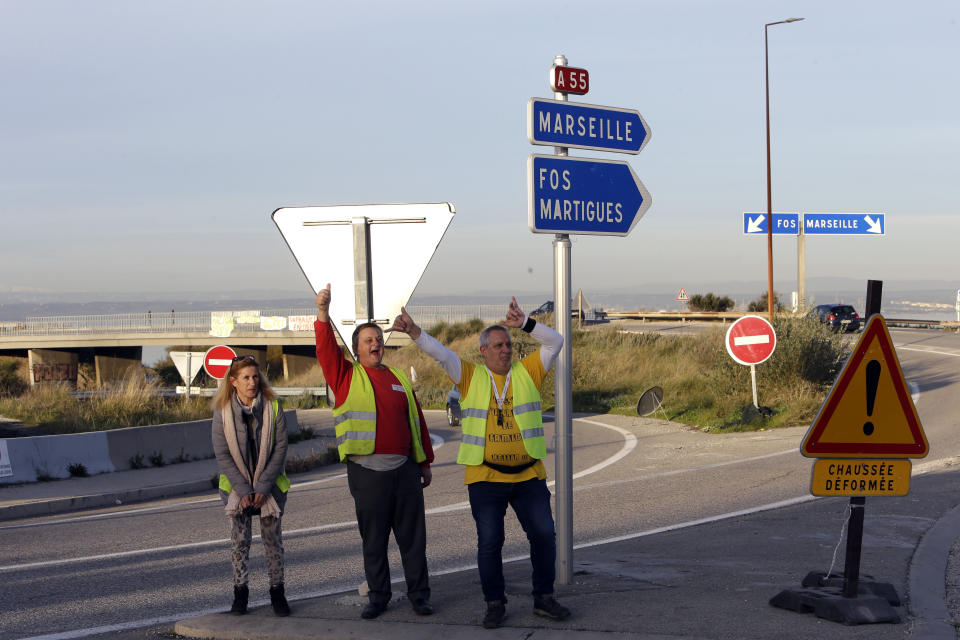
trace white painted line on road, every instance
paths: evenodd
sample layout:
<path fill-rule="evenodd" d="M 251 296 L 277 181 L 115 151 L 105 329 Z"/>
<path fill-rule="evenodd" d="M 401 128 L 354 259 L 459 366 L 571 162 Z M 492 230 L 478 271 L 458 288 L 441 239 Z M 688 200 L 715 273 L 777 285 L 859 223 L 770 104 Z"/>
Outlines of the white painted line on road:
<path fill-rule="evenodd" d="M 741 458 L 695 467 L 691 467 L 656 473 L 628 478 L 578 486 L 573 489 L 576 491 L 603 487 L 677 475 L 686 473 L 702 471 L 733 465 L 752 462 L 769 458 L 790 454 L 794 454 L 799 455 L 799 448 L 795 448 L 748 458 Z"/>
<path fill-rule="evenodd" d="M 644 537 L 710 523 L 732 518 L 799 504 L 817 499 L 817 496 L 806 495 L 798 497 L 723 514 L 648 530 L 615 537 L 592 541 L 576 545 L 572 548 L 577 549 L 585 548 Z"/>
<path fill-rule="evenodd" d="M 149 512 L 163 510 L 168 510 L 172 507 L 190 506 L 196 504 L 208 503 L 221 500 L 218 498 L 207 498 L 205 499 L 196 500 L 152 507 L 146 507 L 114 511 L 106 513 L 74 517 L 48 521 L 13 525 L 0 526 L 0 531 L 4 530 L 36 527 L 54 525 L 124 516 L 132 514 Z"/>
<path fill-rule="evenodd" d="M 223 612 L 223 608 L 180 613 L 172 615 L 90 628 L 73 630 L 24 638 L 19 640 L 69 640 L 88 636 L 135 629 L 179 621 L 183 619 Z"/>
<path fill-rule="evenodd" d="M 918 404 L 920 397 L 920 390 L 919 385 L 911 381 L 906 381 L 909 387 L 911 392 L 911 397 L 913 401 L 914 405 Z"/>
<path fill-rule="evenodd" d="M 911 347 L 895 344 L 895 349 L 898 350 L 913 351 L 955 357 L 960 357 L 960 350 L 938 347 L 923 347 L 917 346 Z"/>
<path fill-rule="evenodd" d="M 733 341 L 735 346 L 744 346 L 758 344 L 767 344 L 771 341 L 769 335 L 764 334 L 762 335 L 742 336 L 734 337 Z"/>
<path fill-rule="evenodd" d="M 0 531 L 5 530 L 36 527 L 110 518 L 155 511 L 173 510 L 173 508 L 221 501 L 219 497 L 209 498 L 179 502 L 159 506 L 117 510 L 105 513 L 31 523 L 12 525 L 0 526 Z M 346 477 L 345 473 L 328 476 L 315 480 L 292 484 L 291 490 L 298 489 Z"/>

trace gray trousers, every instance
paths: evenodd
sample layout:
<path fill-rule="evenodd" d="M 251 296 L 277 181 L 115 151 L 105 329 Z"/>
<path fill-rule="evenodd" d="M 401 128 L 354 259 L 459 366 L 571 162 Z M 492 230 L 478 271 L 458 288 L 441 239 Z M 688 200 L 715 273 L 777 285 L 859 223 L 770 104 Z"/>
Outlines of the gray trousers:
<path fill-rule="evenodd" d="M 281 528 L 281 518 L 275 517 L 259 517 L 261 536 L 264 547 L 267 566 L 271 587 L 284 583 L 284 569 L 283 546 Z M 248 564 L 251 541 L 252 516 L 242 514 L 232 517 L 231 538 L 233 544 L 232 559 L 235 586 L 245 586 L 248 582 Z"/>

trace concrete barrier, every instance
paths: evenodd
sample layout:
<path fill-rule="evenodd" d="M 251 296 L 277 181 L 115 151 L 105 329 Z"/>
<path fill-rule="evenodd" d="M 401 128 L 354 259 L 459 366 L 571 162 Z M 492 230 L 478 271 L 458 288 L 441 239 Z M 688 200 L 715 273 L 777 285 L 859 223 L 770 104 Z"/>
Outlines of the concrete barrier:
<path fill-rule="evenodd" d="M 39 478 L 65 478 L 71 475 L 69 469 L 71 465 L 82 464 L 90 475 L 134 468 L 132 462 L 140 455 L 143 466 L 151 466 L 150 457 L 161 455 L 165 463 L 208 458 L 213 456 L 211 437 L 211 419 L 180 423 L 124 428 L 101 432 L 10 438 L 3 440 L 6 445 L 9 467 L 13 474 L 0 477 L 0 483 L 36 482 Z M 294 434 L 300 431 L 296 410 L 284 410 L 288 434 Z"/>

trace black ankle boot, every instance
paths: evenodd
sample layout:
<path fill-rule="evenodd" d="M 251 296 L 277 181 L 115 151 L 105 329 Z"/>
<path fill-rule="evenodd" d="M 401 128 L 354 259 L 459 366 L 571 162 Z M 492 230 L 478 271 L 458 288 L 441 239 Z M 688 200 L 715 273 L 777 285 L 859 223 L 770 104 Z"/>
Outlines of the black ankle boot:
<path fill-rule="evenodd" d="M 270 587 L 270 596 L 273 609 L 276 616 L 283 617 L 290 615 L 290 608 L 284 594 L 284 584 L 282 582 L 276 586 Z"/>
<path fill-rule="evenodd" d="M 247 613 L 247 609 L 249 592 L 247 584 L 240 586 L 234 586 L 234 598 L 230 613 L 236 615 L 242 615 Z"/>

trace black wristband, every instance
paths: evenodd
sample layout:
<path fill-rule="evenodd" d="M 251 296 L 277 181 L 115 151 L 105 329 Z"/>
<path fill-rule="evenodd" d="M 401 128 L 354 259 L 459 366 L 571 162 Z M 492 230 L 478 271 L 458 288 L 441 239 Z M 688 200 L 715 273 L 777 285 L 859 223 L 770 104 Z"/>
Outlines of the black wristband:
<path fill-rule="evenodd" d="M 528 316 L 526 321 L 521 330 L 527 333 L 531 333 L 534 328 L 536 324 L 534 318 Z"/>

